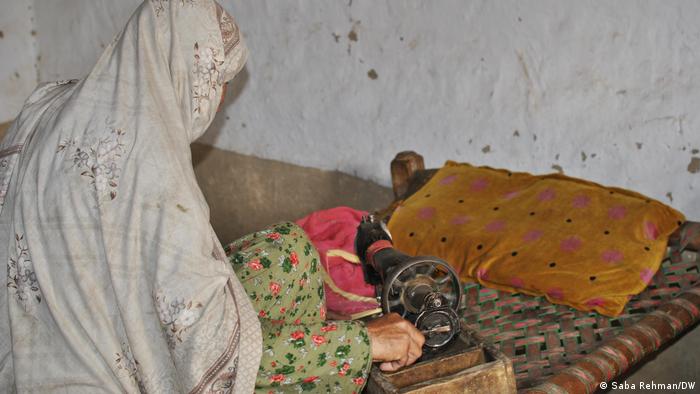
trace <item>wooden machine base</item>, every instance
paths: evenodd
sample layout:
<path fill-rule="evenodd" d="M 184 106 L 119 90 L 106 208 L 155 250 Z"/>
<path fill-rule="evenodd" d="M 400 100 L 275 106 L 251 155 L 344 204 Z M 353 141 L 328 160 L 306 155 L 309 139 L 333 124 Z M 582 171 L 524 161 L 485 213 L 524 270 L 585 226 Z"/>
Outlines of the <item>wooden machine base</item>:
<path fill-rule="evenodd" d="M 369 394 L 402 393 L 418 394 L 437 393 L 516 393 L 515 379 L 511 361 L 497 349 L 483 341 L 481 337 L 473 331 L 463 328 L 461 335 L 445 348 L 433 353 L 425 353 L 415 364 L 392 373 L 383 373 L 375 364 L 372 368 L 368 384 L 365 392 Z"/>

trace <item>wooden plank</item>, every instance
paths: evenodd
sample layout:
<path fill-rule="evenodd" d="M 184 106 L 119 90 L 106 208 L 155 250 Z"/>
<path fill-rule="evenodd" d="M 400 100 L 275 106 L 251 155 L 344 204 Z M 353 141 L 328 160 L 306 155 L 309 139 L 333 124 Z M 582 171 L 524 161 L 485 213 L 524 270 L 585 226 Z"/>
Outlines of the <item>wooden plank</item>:
<path fill-rule="evenodd" d="M 408 187 L 411 178 L 416 171 L 425 169 L 423 157 L 415 152 L 411 151 L 404 151 L 397 154 L 391 163 L 391 170 L 392 184 L 395 198 L 397 199 L 404 195 Z"/>
<path fill-rule="evenodd" d="M 393 373 L 384 374 L 384 376 L 394 387 L 401 388 L 413 385 L 430 379 L 434 379 L 452 375 L 485 362 L 484 352 L 482 348 L 478 347 L 469 350 L 465 352 L 416 364 L 412 367 L 403 369 Z"/>
<path fill-rule="evenodd" d="M 516 392 L 515 375 L 510 359 L 489 343 L 485 342 L 479 334 L 463 326 L 459 340 L 441 354 L 393 373 L 383 373 L 375 366 L 372 370 L 367 388 L 367 394 L 397 394 L 401 393 L 410 394 L 441 393 L 476 393 L 495 392 L 508 394 Z"/>
<path fill-rule="evenodd" d="M 449 376 L 424 382 L 399 390 L 398 393 L 405 394 L 471 393 L 477 394 L 486 393 L 498 393 L 507 394 L 516 393 L 514 374 L 512 368 L 509 368 L 504 361 L 499 359 L 493 362 L 479 365 Z"/>

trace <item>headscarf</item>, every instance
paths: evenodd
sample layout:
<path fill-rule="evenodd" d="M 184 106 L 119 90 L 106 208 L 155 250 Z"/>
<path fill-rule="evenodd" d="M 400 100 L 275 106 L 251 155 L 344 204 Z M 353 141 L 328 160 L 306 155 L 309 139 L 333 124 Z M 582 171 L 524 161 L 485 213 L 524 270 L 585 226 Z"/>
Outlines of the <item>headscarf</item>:
<path fill-rule="evenodd" d="M 84 80 L 50 83 L 35 90 L 0 146 L 0 261 L 8 267 L 0 270 L 0 282 L 8 285 L 0 293 L 0 391 L 41 392 L 252 392 L 262 350 L 260 328 L 253 307 L 231 268 L 209 223 L 209 209 L 194 177 L 189 144 L 204 133 L 215 115 L 224 82 L 233 78 L 245 63 L 247 51 L 233 19 L 213 0 L 152 0 L 142 3 Z"/>

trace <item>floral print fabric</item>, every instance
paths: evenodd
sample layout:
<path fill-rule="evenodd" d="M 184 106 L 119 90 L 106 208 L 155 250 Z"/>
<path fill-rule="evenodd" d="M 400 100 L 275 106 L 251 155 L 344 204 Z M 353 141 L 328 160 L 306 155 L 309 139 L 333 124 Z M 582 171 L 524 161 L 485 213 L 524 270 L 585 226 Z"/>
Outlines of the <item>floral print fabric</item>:
<path fill-rule="evenodd" d="M 9 260 L 7 271 L 8 278 L 7 285 L 9 293 L 13 294 L 18 303 L 23 307 L 25 311 L 30 312 L 33 306 L 41 303 L 42 297 L 38 284 L 37 278 L 30 257 L 29 251 L 24 239 L 24 235 L 15 234 L 15 238 L 16 246 L 14 255 Z"/>
<path fill-rule="evenodd" d="M 86 138 L 89 142 L 82 145 L 75 141 L 75 139 L 70 139 L 60 142 L 55 152 L 65 154 L 64 159 L 68 162 L 70 167 L 76 169 L 82 177 L 90 180 L 90 184 L 95 188 L 99 201 L 112 200 L 116 198 L 119 178 L 123 161 L 123 156 L 126 152 L 125 131 L 112 125 L 110 121 L 106 121 L 105 129 L 110 131 L 105 133 L 100 130 L 98 138 L 91 135 Z"/>
<path fill-rule="evenodd" d="M 301 228 L 292 223 L 281 223 L 237 240 L 226 247 L 229 259 L 258 313 L 263 333 L 263 354 L 256 384 L 256 393 L 311 392 L 360 393 L 365 384 L 371 363 L 370 343 L 364 324 L 358 321 L 326 321 L 326 310 L 319 255 Z"/>

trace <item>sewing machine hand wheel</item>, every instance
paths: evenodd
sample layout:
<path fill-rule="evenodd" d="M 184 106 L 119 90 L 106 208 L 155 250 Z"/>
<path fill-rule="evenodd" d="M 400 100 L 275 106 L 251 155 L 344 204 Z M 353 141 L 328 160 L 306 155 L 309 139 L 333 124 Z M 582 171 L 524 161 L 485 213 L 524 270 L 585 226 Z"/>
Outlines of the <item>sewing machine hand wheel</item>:
<path fill-rule="evenodd" d="M 461 294 L 461 288 L 459 280 L 454 270 L 444 261 L 431 257 L 414 257 L 394 267 L 388 272 L 382 287 L 382 308 L 385 314 L 394 312 L 409 320 L 414 321 L 416 326 L 426 337 L 426 346 L 430 348 L 439 348 L 451 340 L 456 332 L 455 327 L 459 327 L 459 321 L 454 311 L 458 310 Z"/>

